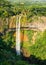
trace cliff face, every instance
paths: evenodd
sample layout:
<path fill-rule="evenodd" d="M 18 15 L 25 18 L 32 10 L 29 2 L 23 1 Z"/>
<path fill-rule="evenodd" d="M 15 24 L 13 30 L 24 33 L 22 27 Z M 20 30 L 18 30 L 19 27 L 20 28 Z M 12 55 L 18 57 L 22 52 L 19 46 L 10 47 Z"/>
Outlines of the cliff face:
<path fill-rule="evenodd" d="M 0 32 L 2 32 L 2 28 L 3 24 L 1 17 L 0 19 Z"/>
<path fill-rule="evenodd" d="M 14 16 L 10 18 L 9 21 L 9 28 L 15 28 L 16 26 L 16 16 Z"/>
<path fill-rule="evenodd" d="M 16 24 L 16 17 L 14 15 L 13 17 L 7 18 L 0 18 L 0 32 L 2 32 L 6 29 L 11 28 L 15 28 Z"/>
<path fill-rule="evenodd" d="M 40 16 L 42 17 L 32 17 L 32 22 L 28 22 L 27 18 L 26 17 L 22 17 L 21 21 L 20 22 L 22 27 L 28 26 L 31 27 L 31 25 L 38 27 L 36 28 L 41 28 L 39 29 L 44 31 L 46 28 L 46 17 L 44 16 Z M 0 32 L 3 32 L 5 30 L 3 29 L 14 28 L 16 27 L 16 16 L 13 16 L 9 18 L 0 18 Z"/>

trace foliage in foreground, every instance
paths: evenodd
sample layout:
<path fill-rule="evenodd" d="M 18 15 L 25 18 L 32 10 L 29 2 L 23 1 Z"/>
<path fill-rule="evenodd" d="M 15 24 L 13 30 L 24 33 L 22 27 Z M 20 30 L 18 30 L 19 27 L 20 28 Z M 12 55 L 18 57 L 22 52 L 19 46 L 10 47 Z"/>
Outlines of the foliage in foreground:
<path fill-rule="evenodd" d="M 15 49 L 12 48 L 10 45 L 10 41 L 7 41 L 7 40 L 12 40 L 12 38 L 11 35 L 7 34 L 6 38 L 4 38 L 5 36 L 4 37 L 0 37 L 0 65 L 12 65 L 13 64 L 13 65 L 31 65 L 26 60 L 22 60 L 22 57 L 16 56 L 16 52 L 15 52 Z M 37 63 L 38 65 L 40 65 L 40 63 L 42 63 L 43 62 L 44 64 L 43 65 L 46 65 L 46 63 L 43 61 L 46 60 L 46 31 L 41 34 L 41 32 L 40 33 L 38 33 L 38 35 L 37 35 L 36 44 L 33 45 L 33 46 L 30 47 L 25 47 L 28 48 L 28 50 L 30 50 L 31 57 L 29 58 L 31 62 L 30 63 L 32 63 L 33 62 L 33 64 L 35 64 L 37 60 L 35 59 L 37 58 L 42 61 L 39 61 L 39 64 Z M 15 45 L 13 44 L 14 43 L 14 39 L 13 42 L 11 42 L 13 46 Z M 32 56 L 32 55 L 34 55 Z M 34 56 L 36 56 L 34 57 Z M 35 58 L 35 57 L 37 57 Z M 27 32 L 28 33 L 28 32 Z M 9 35 L 9 36 L 8 35 Z M 28 52 L 28 51 L 27 51 Z M 32 65 L 32 64 L 31 64 Z"/>
<path fill-rule="evenodd" d="M 30 48 L 31 54 L 32 54 L 39 58 L 39 59 L 46 60 L 46 31 L 42 32 L 44 33 L 39 32 L 41 33 L 38 33 L 36 41 L 34 45 L 30 47 L 32 48 Z"/>
<path fill-rule="evenodd" d="M 3 41 L 5 40 L 2 39 L 2 37 L 0 37 L 0 65 L 30 65 L 28 63 L 22 60 L 21 60 L 19 56 L 16 56 L 16 52 L 13 50 L 15 49 L 13 49 L 7 45 L 8 41 L 7 43 Z"/>

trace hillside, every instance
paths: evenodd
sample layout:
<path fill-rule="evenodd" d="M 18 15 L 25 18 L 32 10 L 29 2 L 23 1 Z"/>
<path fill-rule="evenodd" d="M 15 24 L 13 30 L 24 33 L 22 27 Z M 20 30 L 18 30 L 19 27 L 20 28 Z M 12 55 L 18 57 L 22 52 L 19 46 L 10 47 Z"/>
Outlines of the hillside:
<path fill-rule="evenodd" d="M 41 1 L 42 0 L 37 1 L 39 0 L 34 0 L 34 3 L 33 0 L 28 0 L 30 1 L 26 0 L 20 0 L 21 3 L 14 3 L 16 2 L 12 3 L 13 0 L 7 1 L 9 0 L 0 0 L 0 65 L 46 65 L 46 2 L 45 2 L 46 0 L 45 0 L 43 4 L 43 0 Z M 16 29 L 17 31 L 16 27 L 17 29 L 16 24 L 16 23 L 20 21 L 20 48 L 21 46 L 20 53 L 22 54 L 18 55 L 17 56 L 16 49 Z M 13 1 L 19 2 L 19 0 L 15 0 Z"/>

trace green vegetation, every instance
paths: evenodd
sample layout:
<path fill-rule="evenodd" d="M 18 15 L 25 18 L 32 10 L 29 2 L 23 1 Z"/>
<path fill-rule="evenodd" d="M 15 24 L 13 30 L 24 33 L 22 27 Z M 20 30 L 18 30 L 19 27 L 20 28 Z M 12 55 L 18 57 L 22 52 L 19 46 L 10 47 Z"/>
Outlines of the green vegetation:
<path fill-rule="evenodd" d="M 45 41 L 46 37 L 46 31 L 43 33 L 39 33 L 37 36 L 36 42 L 35 45 L 34 45 L 30 47 L 31 53 L 32 54 L 36 56 L 37 57 L 38 57 L 43 60 L 46 59 L 46 39 Z M 42 35 L 41 36 L 41 34 L 42 34 Z"/>
<path fill-rule="evenodd" d="M 22 59 L 22 56 L 20 57 L 16 55 L 15 49 L 14 46 L 15 46 L 15 41 L 14 41 L 14 37 L 11 35 L 11 33 L 7 33 L 6 35 L 0 37 L 0 65 L 12 65 L 13 63 L 14 65 L 19 65 L 20 64 L 20 65 L 30 65 L 28 62 L 25 61 Z M 41 63 L 44 63 L 44 65 L 46 64 L 45 62 L 42 61 L 46 60 L 46 31 L 42 33 L 40 32 L 37 35 L 36 43 L 33 45 L 32 46 L 28 46 L 29 44 L 27 45 L 27 44 L 24 46 L 26 50 L 27 49 L 28 53 L 30 51 L 30 54 L 31 56 L 30 56 L 30 60 L 32 58 L 32 61 L 34 64 L 31 64 L 31 65 L 34 65 L 37 60 L 35 61 L 35 59 L 34 59 L 35 57 L 38 58 L 39 60 L 42 60 Z M 32 54 L 33 56 L 36 56 L 32 58 Z M 28 43 L 32 44 L 29 41 Z M 30 33 L 32 32 L 30 31 Z M 38 65 L 40 65 L 39 63 Z M 40 63 L 40 61 L 39 62 Z M 29 32 L 29 31 L 28 31 Z M 30 37 L 29 37 L 30 38 Z M 30 39 L 29 39 L 30 40 Z M 26 42 L 25 43 L 26 43 Z M 37 65 L 37 64 L 36 64 Z"/>
<path fill-rule="evenodd" d="M 16 41 L 15 42 L 16 36 L 15 38 L 13 34 L 16 32 L 14 31 L 15 32 L 11 31 L 12 32 L 6 31 L 9 29 L 9 25 L 11 25 L 8 23 L 12 22 L 13 19 L 14 24 L 15 23 L 16 23 L 16 18 L 14 19 L 15 18 L 12 19 L 10 18 L 14 16 L 15 16 L 15 17 L 20 14 L 24 14 L 23 15 L 21 19 L 21 24 L 24 25 L 28 22 L 30 22 L 30 23 L 34 21 L 38 21 L 39 16 L 41 18 L 42 16 L 46 17 L 46 4 L 45 6 L 46 3 L 43 3 L 39 5 L 39 3 L 35 4 L 37 3 L 31 4 L 30 5 L 25 3 L 26 4 L 23 4 L 19 3 L 21 4 L 16 3 L 12 3 L 6 0 L 0 0 L 0 65 L 46 65 L 46 31 L 42 32 L 41 31 L 37 31 L 37 33 L 36 37 L 33 38 L 36 38 L 34 42 L 32 41 L 33 37 L 33 36 L 36 31 L 30 30 L 23 30 L 23 32 L 21 31 L 23 34 L 24 36 L 25 34 L 25 40 L 26 40 L 26 36 L 28 40 L 26 41 L 24 41 L 21 42 L 22 48 L 21 47 L 22 52 L 21 56 L 17 56 L 16 53 L 15 49 Z M 28 58 L 24 56 L 24 57 L 22 56 L 26 54 L 31 56 L 29 57 Z M 41 20 L 43 24 L 43 21 L 40 19 L 39 23 Z M 24 54 L 23 51 L 23 50 L 25 50 Z M 36 42 L 35 43 L 35 44 L 32 43 Z M 9 20 L 11 19 L 11 21 Z M 15 19 L 15 22 L 14 21 Z"/>

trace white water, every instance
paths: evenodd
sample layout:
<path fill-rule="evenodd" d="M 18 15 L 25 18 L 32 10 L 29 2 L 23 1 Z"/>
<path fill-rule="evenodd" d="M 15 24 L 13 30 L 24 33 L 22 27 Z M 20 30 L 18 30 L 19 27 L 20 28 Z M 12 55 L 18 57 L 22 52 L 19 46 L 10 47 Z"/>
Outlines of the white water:
<path fill-rule="evenodd" d="M 17 16 L 16 27 L 16 51 L 17 55 L 20 55 L 20 22 L 21 16 Z"/>

